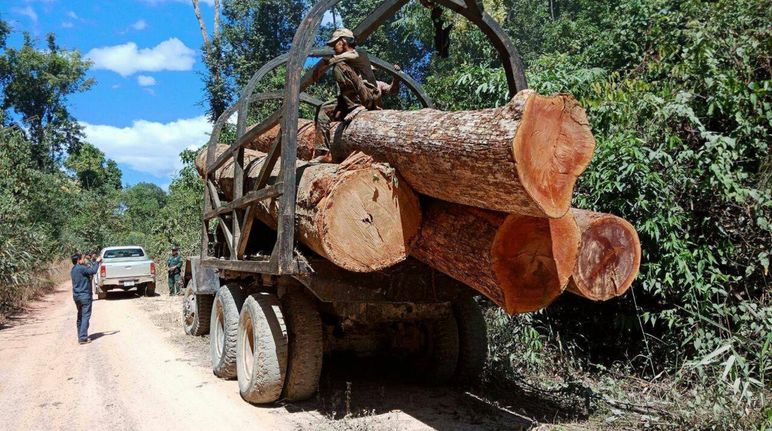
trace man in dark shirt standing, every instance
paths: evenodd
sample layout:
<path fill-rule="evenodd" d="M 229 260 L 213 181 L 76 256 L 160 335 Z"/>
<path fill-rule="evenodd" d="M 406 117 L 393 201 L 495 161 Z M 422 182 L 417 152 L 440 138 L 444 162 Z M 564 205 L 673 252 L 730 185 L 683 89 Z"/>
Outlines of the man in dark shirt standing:
<path fill-rule="evenodd" d="M 93 263 L 86 258 L 86 256 L 76 252 L 71 258 L 73 265 L 71 272 L 71 276 L 73 292 L 73 299 L 76 305 L 78 313 L 77 318 L 77 328 L 79 343 L 84 344 L 89 343 L 88 333 L 88 329 L 91 313 L 92 301 L 91 278 L 98 270 L 101 257 L 97 257 Z"/>

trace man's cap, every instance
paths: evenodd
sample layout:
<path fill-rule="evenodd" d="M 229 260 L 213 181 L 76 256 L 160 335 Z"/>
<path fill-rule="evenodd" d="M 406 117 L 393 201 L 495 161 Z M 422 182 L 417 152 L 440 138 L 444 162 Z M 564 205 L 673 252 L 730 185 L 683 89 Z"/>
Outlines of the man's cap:
<path fill-rule="evenodd" d="M 179 250 L 179 247 L 176 245 L 175 245 L 171 247 L 171 250 Z"/>
<path fill-rule="evenodd" d="M 326 42 L 326 45 L 333 46 L 337 41 L 339 39 L 344 37 L 353 39 L 354 37 L 353 32 L 346 28 L 337 28 L 333 33 L 331 39 Z"/>

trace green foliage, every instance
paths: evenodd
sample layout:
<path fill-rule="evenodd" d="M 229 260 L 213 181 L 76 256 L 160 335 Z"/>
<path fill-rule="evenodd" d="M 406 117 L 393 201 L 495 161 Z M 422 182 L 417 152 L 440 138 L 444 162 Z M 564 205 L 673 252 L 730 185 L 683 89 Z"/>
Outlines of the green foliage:
<path fill-rule="evenodd" d="M 607 319 L 585 328 L 585 333 L 627 333 L 627 322 L 641 319 L 646 333 L 630 359 L 638 355 L 640 371 L 677 373 L 683 382 L 711 382 L 711 391 L 703 392 L 700 401 L 740 415 L 763 402 L 770 370 L 768 346 L 772 325 L 768 288 L 770 229 L 769 145 L 772 110 L 770 103 L 770 9 L 757 1 L 719 2 L 636 0 L 616 5 L 575 1 L 565 17 L 540 24 L 544 32 L 530 44 L 546 52 L 527 52 L 529 85 L 543 93 L 569 92 L 585 105 L 598 143 L 592 164 L 580 179 L 575 206 L 613 213 L 629 219 L 639 231 L 643 248 L 642 272 L 633 288 L 638 301 L 624 298 L 597 310 Z M 429 78 L 425 84 L 443 108 L 458 109 L 505 104 L 505 80 L 502 70 L 456 58 L 451 73 Z M 577 301 L 565 300 L 535 318 L 564 333 L 563 338 L 571 331 L 560 320 Z M 629 347 L 631 340 L 601 337 L 596 343 L 573 339 L 589 352 L 622 342 Z M 504 24 L 514 32 L 521 18 Z M 618 319 L 626 314 L 634 319 Z"/>
<path fill-rule="evenodd" d="M 77 149 L 81 143 L 82 137 L 81 127 L 68 111 L 67 100 L 69 95 L 87 90 L 94 82 L 85 77 L 90 62 L 81 59 L 79 52 L 63 50 L 57 45 L 53 33 L 47 36 L 47 46 L 45 50 L 38 49 L 29 35 L 25 33 L 23 45 L 19 50 L 1 45 L 0 64 L 0 103 L 3 114 L 3 126 L 15 123 L 23 125 L 28 138 L 32 143 L 32 155 L 38 167 L 53 170 L 63 152 Z M 7 35 L 7 27 L 4 23 L 4 30 L 0 29 L 0 35 Z"/>
<path fill-rule="evenodd" d="M 122 187 L 121 182 L 122 174 L 116 163 L 111 160 L 106 160 L 104 154 L 97 148 L 90 144 L 86 143 L 71 153 L 64 162 L 64 167 L 72 171 L 82 187 L 87 190 L 110 189 L 119 189 Z"/>

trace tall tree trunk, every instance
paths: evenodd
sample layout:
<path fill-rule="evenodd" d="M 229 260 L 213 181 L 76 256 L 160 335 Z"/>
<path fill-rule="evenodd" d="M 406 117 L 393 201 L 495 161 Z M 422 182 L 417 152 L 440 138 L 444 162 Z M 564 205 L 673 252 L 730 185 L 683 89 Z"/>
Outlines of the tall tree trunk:
<path fill-rule="evenodd" d="M 200 0 L 192 0 L 193 9 L 199 26 L 203 41 L 204 41 L 204 45 L 208 44 L 209 40 L 205 22 L 201 13 L 200 4 Z"/>
<path fill-rule="evenodd" d="M 356 272 L 376 271 L 393 265 L 405 259 L 421 225 L 421 212 L 418 198 L 404 181 L 400 181 L 394 170 L 382 164 L 374 163 L 370 157 L 357 153 L 339 165 L 298 162 L 296 221 L 298 240 L 339 267 Z M 249 149 L 244 152 L 245 191 L 253 189 L 266 155 Z M 233 188 L 233 159 L 212 173 L 212 177 L 226 199 L 231 199 Z M 279 205 L 278 198 L 257 203 L 254 208 L 258 219 L 275 229 L 277 225 Z M 206 165 L 206 147 L 196 158 L 196 168 L 202 174 Z M 278 166 L 271 175 L 269 184 L 275 183 L 278 173 Z M 217 156 L 227 149 L 227 145 L 217 145 Z"/>
<path fill-rule="evenodd" d="M 595 301 L 604 301 L 623 294 L 628 290 L 639 271 L 641 252 L 640 240 L 634 227 L 627 221 L 614 215 L 581 210 L 572 208 L 571 212 L 574 216 L 581 232 L 581 244 L 577 261 L 568 286 L 568 291 Z"/>
<path fill-rule="evenodd" d="M 584 111 L 574 99 L 567 95 L 546 97 L 529 90 L 519 92 L 507 105 L 499 108 L 470 111 L 446 112 L 430 109 L 414 111 L 394 111 L 390 110 L 364 111 L 356 115 L 347 126 L 336 125 L 332 132 L 337 135 L 331 151 L 336 162 L 357 150 L 394 167 L 417 192 L 442 200 L 493 210 L 542 217 L 560 218 L 568 211 L 576 179 L 588 165 L 595 147 L 595 142 Z M 298 138 L 299 157 L 313 156 L 313 125 L 306 120 L 300 125 L 304 131 Z M 256 139 L 250 146 L 266 152 L 278 131 L 277 126 Z"/>
<path fill-rule="evenodd" d="M 558 220 L 521 215 L 510 215 L 434 200 L 426 200 L 424 204 L 424 222 L 419 237 L 411 251 L 412 256 L 479 291 L 510 314 L 534 311 L 544 308 L 563 292 L 575 263 L 579 245 L 579 230 L 570 212 Z"/>

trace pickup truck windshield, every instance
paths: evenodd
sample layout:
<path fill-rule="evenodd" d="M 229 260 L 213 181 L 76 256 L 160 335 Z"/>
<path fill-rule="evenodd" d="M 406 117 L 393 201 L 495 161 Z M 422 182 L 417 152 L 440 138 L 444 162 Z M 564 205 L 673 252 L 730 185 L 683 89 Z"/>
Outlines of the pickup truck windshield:
<path fill-rule="evenodd" d="M 109 250 L 105 251 L 103 258 L 107 259 L 114 258 L 140 257 L 144 256 L 143 250 L 139 248 L 125 248 L 123 249 L 117 249 Z"/>

